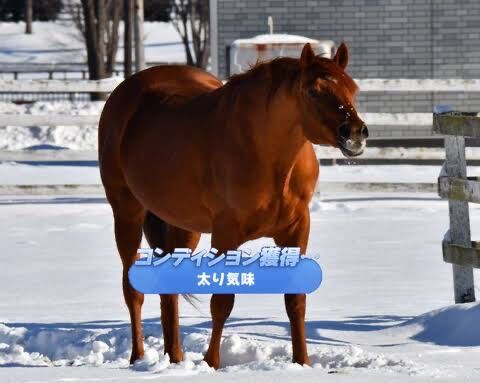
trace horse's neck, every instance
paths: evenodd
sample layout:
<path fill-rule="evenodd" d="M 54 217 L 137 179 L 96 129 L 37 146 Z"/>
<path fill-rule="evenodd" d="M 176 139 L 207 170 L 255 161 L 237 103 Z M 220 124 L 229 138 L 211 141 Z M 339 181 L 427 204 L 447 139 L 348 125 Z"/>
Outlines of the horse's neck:
<path fill-rule="evenodd" d="M 260 87 L 250 92 L 238 95 L 238 101 L 235 106 L 230 117 L 230 122 L 245 144 L 245 150 L 253 150 L 256 157 L 264 157 L 264 163 L 273 163 L 277 171 L 287 171 L 294 163 L 298 153 L 306 142 L 301 125 L 301 119 L 296 102 L 286 89 L 279 88 L 268 102 L 267 100 L 270 90 L 266 87 Z M 259 101 L 252 103 L 252 98 Z"/>

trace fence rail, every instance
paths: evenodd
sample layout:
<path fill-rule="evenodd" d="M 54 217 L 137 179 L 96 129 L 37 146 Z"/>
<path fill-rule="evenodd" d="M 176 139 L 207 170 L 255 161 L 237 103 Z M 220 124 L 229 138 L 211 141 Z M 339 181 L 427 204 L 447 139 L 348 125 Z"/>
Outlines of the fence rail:
<path fill-rule="evenodd" d="M 415 92 L 480 92 L 480 79 L 377 79 L 354 79 L 362 92 L 406 92 L 410 93 Z M 30 92 L 43 92 L 47 91 L 56 92 L 111 92 L 117 84 L 123 80 L 123 78 L 110 78 L 102 80 L 18 80 L 0 79 L 0 92 L 17 92 L 21 91 Z M 94 87 L 102 87 L 99 91 Z"/>
<path fill-rule="evenodd" d="M 331 182 L 322 182 L 317 185 L 316 193 L 350 192 L 354 193 L 371 192 L 385 193 L 398 192 L 408 193 L 425 192 L 434 193 L 436 189 L 436 183 L 415 183 L 401 182 L 397 183 L 385 182 L 341 182 L 333 181 Z M 10 185 L 0 185 L 0 196 L 39 195 L 51 194 L 62 195 L 100 196 L 104 197 L 104 189 L 102 185 L 98 184 L 32 184 Z"/>
<path fill-rule="evenodd" d="M 79 62 L 63 63 L 22 63 L 0 62 L 0 75 L 2 76 L 9 75 L 15 79 L 18 79 L 20 75 L 33 74 L 37 77 L 42 74 L 47 75 L 49 79 L 52 79 L 59 75 L 60 75 L 67 79 L 67 75 L 77 75 L 72 77 L 86 79 L 89 73 L 87 64 Z M 117 76 L 123 75 L 124 70 L 123 63 L 117 62 L 113 69 L 113 74 Z M 179 62 L 148 62 L 145 67 L 149 67 L 161 65 L 184 64 Z M 79 53 L 82 49 L 78 49 Z"/>
<path fill-rule="evenodd" d="M 428 92 L 480 92 L 480 79 L 355 79 L 356 82 L 362 92 L 406 92 L 410 93 L 415 92 L 419 92 L 423 93 Z"/>
<path fill-rule="evenodd" d="M 44 79 L 26 80 L 18 80 L 0 79 L 0 92 L 26 92 L 30 93 L 39 92 L 43 93 L 48 92 L 75 93 L 110 93 L 117 85 L 123 81 L 123 78 L 119 77 L 110 78 L 101 80 L 48 80 Z"/>
<path fill-rule="evenodd" d="M 0 127 L 3 126 L 82 126 L 97 125 L 100 117 L 99 115 L 78 115 L 58 114 L 54 115 L 50 114 L 0 114 Z"/>
<path fill-rule="evenodd" d="M 0 150 L 0 162 L 14 161 L 19 162 L 93 162 L 98 161 L 98 154 L 96 150 L 89 150 L 52 149 L 48 148 L 37 149 L 8 150 Z M 384 162 L 412 161 L 427 161 L 436 162 L 445 160 L 445 151 L 441 148 L 420 148 L 374 147 L 367 147 L 366 151 L 361 157 L 362 160 L 380 160 Z M 337 149 L 325 146 L 315 146 L 316 155 L 319 160 L 345 160 L 345 156 Z M 480 161 L 480 148 L 468 148 L 469 161 Z"/>
<path fill-rule="evenodd" d="M 0 114 L 0 126 L 53 126 L 97 125 L 100 115 L 98 114 L 79 115 L 57 114 L 6 114 Z M 432 119 L 430 113 L 363 113 L 361 115 L 367 125 L 372 126 L 380 125 L 391 126 L 432 126 Z"/>

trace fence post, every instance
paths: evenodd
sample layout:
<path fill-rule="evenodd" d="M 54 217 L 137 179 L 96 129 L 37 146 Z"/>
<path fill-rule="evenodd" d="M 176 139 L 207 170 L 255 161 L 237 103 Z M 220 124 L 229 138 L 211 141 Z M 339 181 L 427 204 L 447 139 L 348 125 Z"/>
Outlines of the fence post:
<path fill-rule="evenodd" d="M 463 245 L 469 247 L 471 246 L 471 239 L 468 202 L 449 199 L 448 202 L 449 206 L 450 242 L 453 244 Z M 448 177 L 453 177 L 466 179 L 465 137 L 461 136 L 445 136 L 446 162 L 446 169 Z M 473 270 L 472 266 L 462 266 L 453 264 L 453 281 L 454 287 L 455 303 L 463 303 L 475 301 L 474 281 Z"/>

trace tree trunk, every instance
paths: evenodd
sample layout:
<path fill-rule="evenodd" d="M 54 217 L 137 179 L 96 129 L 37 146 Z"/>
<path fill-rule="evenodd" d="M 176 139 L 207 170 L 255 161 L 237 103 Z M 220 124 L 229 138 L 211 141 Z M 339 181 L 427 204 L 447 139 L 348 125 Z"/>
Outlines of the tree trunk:
<path fill-rule="evenodd" d="M 115 24 L 114 16 L 111 23 L 112 15 L 119 11 L 114 9 L 120 5 L 113 2 L 108 2 L 104 0 L 81 0 L 84 16 L 84 26 L 88 60 L 89 76 L 90 80 L 99 80 L 111 76 L 113 69 L 113 63 L 111 58 L 115 56 L 116 50 L 113 51 L 117 44 L 115 40 L 118 40 L 118 30 L 111 27 L 114 25 L 118 28 L 118 20 Z M 91 93 L 91 100 L 106 100 L 107 94 L 103 93 Z"/>
<path fill-rule="evenodd" d="M 106 53 L 105 38 L 104 38 L 106 31 L 107 25 L 106 5 L 104 0 L 95 0 L 96 12 L 97 19 L 96 26 L 97 31 L 96 32 L 97 39 L 96 60 L 95 58 L 97 69 L 97 79 L 102 79 L 106 77 L 105 63 L 104 58 Z"/>
<path fill-rule="evenodd" d="M 33 0 L 25 0 L 25 20 L 26 26 L 25 33 L 28 34 L 32 34 L 32 29 L 33 9 Z"/>
<path fill-rule="evenodd" d="M 96 60 L 97 60 L 96 49 L 97 51 L 96 43 L 97 39 L 96 37 L 95 16 L 93 4 L 93 0 L 82 0 L 82 4 L 84 15 L 84 22 L 85 36 L 87 51 L 87 56 L 89 72 L 89 77 L 91 80 L 98 79 Z"/>
<path fill-rule="evenodd" d="M 180 35 L 185 49 L 187 64 L 205 69 L 208 64 L 210 49 L 209 10 L 209 0 L 171 0 L 173 12 L 173 24 Z"/>
<path fill-rule="evenodd" d="M 129 78 L 132 74 L 132 32 L 133 10 L 133 0 L 124 0 L 124 78 Z"/>
<path fill-rule="evenodd" d="M 143 0 L 135 0 L 135 61 L 135 68 L 137 73 L 145 68 L 144 48 L 143 41 L 144 34 L 143 31 L 143 21 L 144 15 Z"/>
<path fill-rule="evenodd" d="M 111 28 L 107 29 L 108 30 L 107 51 L 107 56 L 106 71 L 109 77 L 113 74 L 115 68 L 116 56 L 118 48 L 118 40 L 119 38 L 118 33 L 118 29 L 120 21 L 122 14 L 121 10 L 122 10 L 121 0 L 115 0 L 118 4 L 114 7 L 112 16 L 112 20 L 110 24 Z"/>

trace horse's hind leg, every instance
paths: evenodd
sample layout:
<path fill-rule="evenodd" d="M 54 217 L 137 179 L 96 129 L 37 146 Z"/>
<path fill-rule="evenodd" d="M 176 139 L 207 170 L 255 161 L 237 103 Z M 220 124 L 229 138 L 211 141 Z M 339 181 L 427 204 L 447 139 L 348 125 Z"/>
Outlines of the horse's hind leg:
<path fill-rule="evenodd" d="M 137 251 L 140 245 L 142 236 L 142 226 L 145 214 L 144 209 L 127 188 L 123 188 L 114 192 L 107 191 L 107 197 L 112 207 L 114 218 L 115 235 L 117 246 L 123 265 L 123 278 L 122 276 L 124 298 L 130 314 L 132 339 L 132 350 L 130 363 L 143 357 L 144 351 L 141 318 L 141 309 L 144 299 L 144 295 L 135 290 L 130 284 L 128 277 L 128 273 L 130 266 L 134 263 L 137 258 Z"/>
<path fill-rule="evenodd" d="M 200 238 L 201 233 L 190 232 L 168 224 L 148 211 L 144 223 L 144 233 L 151 248 L 161 248 L 166 254 L 179 247 L 195 249 Z M 163 329 L 164 341 L 164 353 L 169 355 L 171 363 L 176 363 L 183 360 L 183 353 L 181 348 L 179 322 L 178 303 L 178 294 L 161 294 L 161 320 Z"/>

